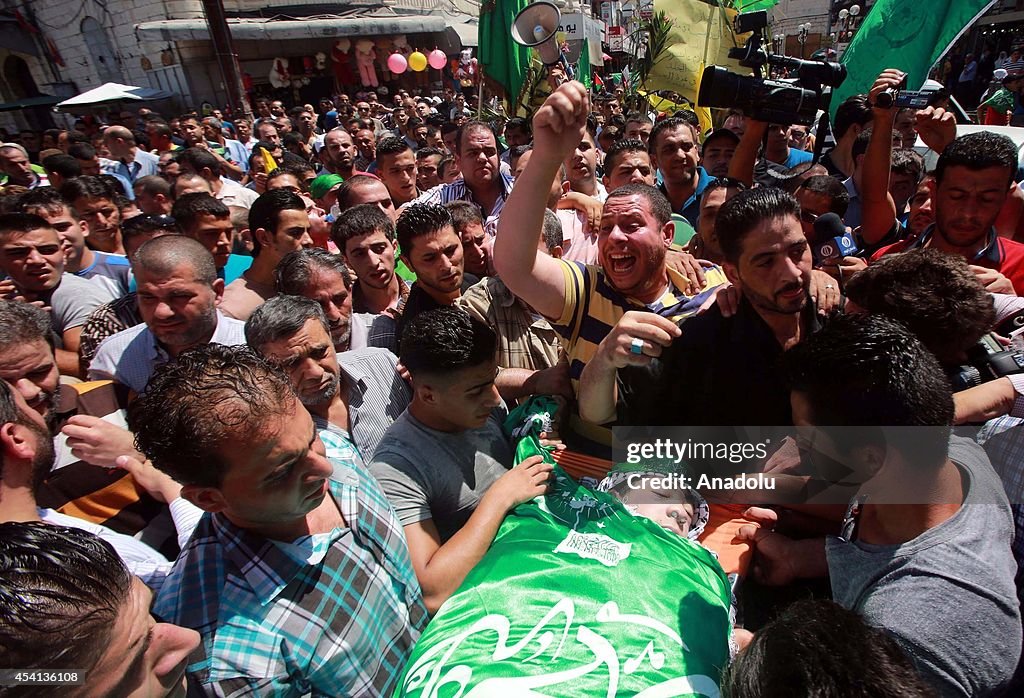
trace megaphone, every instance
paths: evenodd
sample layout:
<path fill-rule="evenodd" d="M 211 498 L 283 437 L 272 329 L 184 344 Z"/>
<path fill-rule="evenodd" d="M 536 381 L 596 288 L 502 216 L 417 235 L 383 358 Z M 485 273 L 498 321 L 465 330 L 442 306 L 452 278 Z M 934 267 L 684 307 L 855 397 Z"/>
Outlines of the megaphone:
<path fill-rule="evenodd" d="M 560 62 L 563 56 L 556 36 L 560 23 L 560 12 L 557 6 L 546 0 L 538 0 L 525 7 L 515 16 L 511 32 L 513 40 L 520 45 L 537 49 L 540 58 L 544 65 L 551 66 Z"/>

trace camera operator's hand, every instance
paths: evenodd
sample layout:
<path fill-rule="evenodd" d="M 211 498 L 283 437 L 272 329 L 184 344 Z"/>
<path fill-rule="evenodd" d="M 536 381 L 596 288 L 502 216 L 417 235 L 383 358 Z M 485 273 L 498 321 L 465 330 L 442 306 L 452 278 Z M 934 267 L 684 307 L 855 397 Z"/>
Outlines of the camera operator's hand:
<path fill-rule="evenodd" d="M 533 118 L 533 158 L 542 156 L 561 162 L 568 158 L 582 139 L 589 113 L 589 98 L 585 87 L 577 81 L 563 83 L 556 91 L 550 94 Z"/>
<path fill-rule="evenodd" d="M 989 293 L 999 293 L 1009 295 L 1017 295 L 1012 283 L 1006 276 L 995 270 L 975 265 L 969 265 L 969 268 Z"/>
<path fill-rule="evenodd" d="M 929 148 L 937 154 L 941 154 L 945 149 L 956 137 L 956 120 L 953 113 L 940 108 L 928 107 L 917 113 L 915 127 L 920 137 Z"/>
<path fill-rule="evenodd" d="M 877 105 L 877 99 L 879 95 L 887 90 L 892 89 L 899 88 L 906 76 L 903 72 L 897 69 L 886 69 L 879 74 L 869 92 L 869 102 L 872 106 L 876 115 L 884 115 L 894 117 L 899 108 L 894 105 L 889 108 L 882 108 Z"/>

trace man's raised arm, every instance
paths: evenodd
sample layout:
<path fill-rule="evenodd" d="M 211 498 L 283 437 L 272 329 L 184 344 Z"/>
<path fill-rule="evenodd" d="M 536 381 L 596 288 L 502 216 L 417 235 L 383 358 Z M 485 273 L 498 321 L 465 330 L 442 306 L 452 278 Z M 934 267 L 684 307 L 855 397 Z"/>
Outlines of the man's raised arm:
<path fill-rule="evenodd" d="M 494 266 L 501 279 L 513 293 L 548 318 L 559 318 L 563 313 L 566 294 L 562 263 L 538 251 L 538 244 L 543 224 L 545 206 L 551 190 L 552 183 L 563 162 L 573 151 L 582 138 L 589 110 L 589 100 L 585 87 L 576 81 L 562 85 L 548 97 L 533 118 L 533 148 L 531 157 L 523 173 L 518 177 L 502 211 L 494 244 Z"/>

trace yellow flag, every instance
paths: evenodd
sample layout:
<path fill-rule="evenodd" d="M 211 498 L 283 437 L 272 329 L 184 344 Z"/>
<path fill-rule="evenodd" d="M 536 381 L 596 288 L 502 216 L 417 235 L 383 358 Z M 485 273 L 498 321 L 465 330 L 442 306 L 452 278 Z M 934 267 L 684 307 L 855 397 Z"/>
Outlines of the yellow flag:
<path fill-rule="evenodd" d="M 644 84 L 650 90 L 673 90 L 696 105 L 700 78 L 705 66 L 720 65 L 740 74 L 749 74 L 750 70 L 739 66 L 738 62 L 728 58 L 728 50 L 743 43 L 748 35 L 738 37 L 733 33 L 732 22 L 737 12 L 702 0 L 655 0 L 654 12 L 663 12 L 671 21 L 667 46 L 658 57 Z M 708 109 L 696 109 L 704 131 L 711 125 Z"/>

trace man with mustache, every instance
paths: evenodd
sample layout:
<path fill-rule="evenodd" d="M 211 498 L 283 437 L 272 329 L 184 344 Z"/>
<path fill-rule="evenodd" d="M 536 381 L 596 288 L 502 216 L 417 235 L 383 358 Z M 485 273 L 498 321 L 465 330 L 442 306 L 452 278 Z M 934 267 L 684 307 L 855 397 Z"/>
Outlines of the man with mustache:
<path fill-rule="evenodd" d="M 480 121 L 468 121 L 457 131 L 454 143 L 456 163 L 464 178 L 433 189 L 419 196 L 415 203 L 447 204 L 458 199 L 476 204 L 482 209 L 488 233 L 494 230 L 512 189 L 513 179 L 511 175 L 502 173 L 500 169 L 497 146 L 494 133 L 489 125 Z"/>
<path fill-rule="evenodd" d="M 148 493 L 129 471 L 118 467 L 117 459 L 122 455 L 144 460 L 134 447 L 134 437 L 124 426 L 124 408 L 127 403 L 127 392 L 108 382 L 99 382 L 62 385 L 51 342 L 50 325 L 46 312 L 29 304 L 13 301 L 0 301 L 0 381 L 6 381 L 47 428 L 53 442 L 49 459 L 33 492 L 39 506 L 55 510 L 57 514 L 71 513 L 93 526 L 102 526 L 114 533 L 134 536 L 154 547 L 173 554 L 174 535 L 167 525 L 167 504 L 178 496 L 163 482 Z"/>
<path fill-rule="evenodd" d="M 411 389 L 396 371 L 397 357 L 387 349 L 374 347 L 349 350 L 338 349 L 333 341 L 327 316 L 314 300 L 300 296 L 283 294 L 270 299 L 253 314 L 246 323 L 246 341 L 258 353 L 287 374 L 295 392 L 312 417 L 317 429 L 336 431 L 354 443 L 361 454 L 371 455 L 389 426 L 403 413 L 411 398 Z"/>
<path fill-rule="evenodd" d="M 669 326 L 694 315 L 726 279 L 717 268 L 705 269 L 705 286 L 692 296 L 685 292 L 691 285 L 687 278 L 666 265 L 666 253 L 674 237 L 670 203 L 654 186 L 638 183 L 626 185 L 610 193 L 604 205 L 598 239 L 599 266 L 564 262 L 538 252 L 537 243 L 543 225 L 544 209 L 556 174 L 584 132 L 590 104 L 583 85 L 574 82 L 561 85 L 534 116 L 534 145 L 529 162 L 517 180 L 500 223 L 493 254 L 496 271 L 512 292 L 549 320 L 562 337 L 570 365 L 570 378 L 576 388 L 583 367 L 594 357 L 599 342 L 629 310 L 643 310 L 667 320 Z M 572 447 L 607 455 L 611 442 L 610 431 L 572 420 Z"/>
<path fill-rule="evenodd" d="M 716 219 L 716 233 L 725 259 L 724 272 L 742 294 L 736 314 L 725 318 L 718 303 L 680 328 L 662 317 L 649 313 L 627 312 L 601 343 L 582 374 L 579 392 L 580 417 L 597 425 L 613 421 L 621 425 L 700 425 L 753 424 L 769 426 L 793 424 L 788 390 L 775 366 L 782 353 L 822 327 L 810 294 L 812 252 L 800 224 L 800 206 L 792 195 L 776 188 L 760 188 L 740 192 L 722 204 Z"/>

